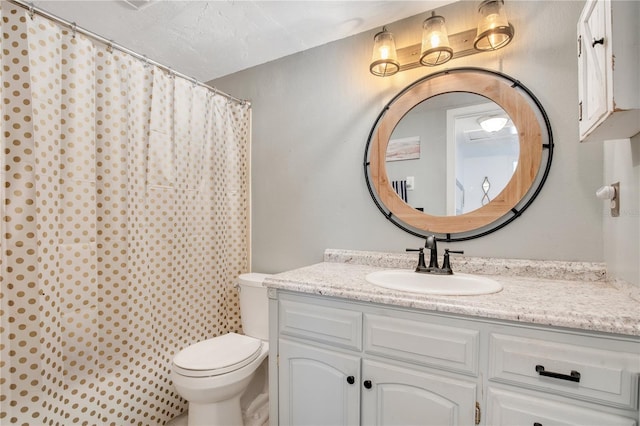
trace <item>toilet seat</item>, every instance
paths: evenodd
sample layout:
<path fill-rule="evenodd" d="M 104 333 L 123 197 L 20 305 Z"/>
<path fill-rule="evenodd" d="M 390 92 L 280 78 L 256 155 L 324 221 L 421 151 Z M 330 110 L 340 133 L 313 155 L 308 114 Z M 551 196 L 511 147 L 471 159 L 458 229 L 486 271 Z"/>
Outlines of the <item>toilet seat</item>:
<path fill-rule="evenodd" d="M 260 339 L 234 333 L 228 334 L 202 341 L 188 347 L 179 352 L 173 359 L 173 370 L 178 374 L 189 377 L 206 377 L 220 375 L 237 370 L 249 364 L 260 355 L 263 343 Z"/>

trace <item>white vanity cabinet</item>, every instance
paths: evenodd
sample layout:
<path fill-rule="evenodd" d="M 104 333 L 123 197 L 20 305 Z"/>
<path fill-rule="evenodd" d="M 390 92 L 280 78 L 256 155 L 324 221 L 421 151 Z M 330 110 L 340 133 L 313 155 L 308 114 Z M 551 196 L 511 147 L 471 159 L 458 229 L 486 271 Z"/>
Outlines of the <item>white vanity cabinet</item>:
<path fill-rule="evenodd" d="M 541 426 L 558 425 L 639 426 L 640 341 L 638 337 L 601 334 L 468 317 L 270 289 L 271 371 L 271 425 L 434 425 Z"/>
<path fill-rule="evenodd" d="M 592 140 L 598 141 L 631 137 L 640 131 L 640 80 L 638 76 L 640 66 L 640 1 L 588 0 L 579 19 L 578 27 L 579 132 L 581 141 Z"/>
<path fill-rule="evenodd" d="M 477 397 L 477 333 L 437 324 L 430 324 L 410 318 L 394 318 L 386 312 L 366 312 L 351 304 L 322 298 L 281 294 L 278 299 L 277 416 L 271 415 L 272 422 L 276 416 L 278 425 L 435 425 L 469 425 L 474 423 Z M 439 364 L 447 369 L 440 372 L 426 366 Z M 399 333 L 391 333 L 400 324 L 408 326 Z M 460 374 L 445 370 L 464 371 L 468 374 Z"/>

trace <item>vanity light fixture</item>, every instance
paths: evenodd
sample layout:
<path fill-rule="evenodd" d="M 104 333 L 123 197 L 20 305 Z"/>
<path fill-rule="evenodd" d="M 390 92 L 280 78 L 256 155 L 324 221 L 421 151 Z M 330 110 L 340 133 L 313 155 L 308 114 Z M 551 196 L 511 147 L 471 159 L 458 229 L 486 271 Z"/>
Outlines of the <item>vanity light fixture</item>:
<path fill-rule="evenodd" d="M 508 118 L 501 116 L 486 116 L 478 119 L 478 123 L 482 128 L 485 132 L 492 133 L 497 132 L 503 129 L 508 122 Z"/>
<path fill-rule="evenodd" d="M 454 34 L 448 35 L 445 25 L 445 18 L 433 12 L 423 23 L 423 29 L 421 43 L 409 46 L 396 50 L 393 34 L 385 27 L 374 36 L 374 45 L 370 72 L 375 75 L 385 77 L 393 75 L 400 71 L 404 71 L 421 66 L 435 66 L 443 64 L 452 59 L 491 50 L 496 50 L 506 46 L 514 37 L 514 27 L 508 22 L 504 9 L 504 0 L 483 0 L 478 9 L 480 17 L 477 27 Z"/>
<path fill-rule="evenodd" d="M 478 24 L 477 35 L 474 41 L 474 49 L 482 51 L 496 50 L 505 46 L 512 40 L 514 33 L 514 28 L 508 21 L 504 9 L 504 0 L 484 0 L 479 7 L 480 20 Z"/>
<path fill-rule="evenodd" d="M 397 59 L 396 49 L 393 34 L 387 31 L 386 27 L 383 27 L 383 30 L 375 35 L 374 40 L 374 46 L 370 71 L 374 75 L 383 77 L 392 75 L 398 72 L 400 68 L 400 65 Z"/>
<path fill-rule="evenodd" d="M 453 55 L 453 50 L 450 46 L 444 18 L 432 12 L 432 16 L 426 19 L 423 23 L 423 34 L 422 38 L 420 64 L 427 66 L 434 66 L 442 64 L 450 60 Z"/>

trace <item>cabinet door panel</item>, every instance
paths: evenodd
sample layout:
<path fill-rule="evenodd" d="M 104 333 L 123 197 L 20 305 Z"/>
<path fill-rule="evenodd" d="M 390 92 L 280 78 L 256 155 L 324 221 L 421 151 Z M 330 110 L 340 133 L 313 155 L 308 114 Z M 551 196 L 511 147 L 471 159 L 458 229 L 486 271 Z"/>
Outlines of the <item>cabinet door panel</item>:
<path fill-rule="evenodd" d="M 474 424 L 475 415 L 476 383 L 455 379 L 368 360 L 363 360 L 362 379 L 371 381 L 371 389 L 362 388 L 362 425 L 393 426 L 420 425 L 424 426 L 467 425 Z"/>
<path fill-rule="evenodd" d="M 581 76 L 579 88 L 579 94 L 582 105 L 582 115 L 580 123 L 580 132 L 582 137 L 607 113 L 608 109 L 606 53 L 609 47 L 607 29 L 605 25 L 608 19 L 607 12 L 611 8 L 606 0 L 590 1 L 580 17 L 579 26 L 579 33 L 581 42 L 579 60 L 579 72 Z M 601 44 L 592 45 L 593 41 L 603 39 L 607 39 Z"/>
<path fill-rule="evenodd" d="M 633 419 L 554 401 L 490 388 L 488 393 L 487 414 L 486 424 L 494 426 L 530 426 L 534 424 L 546 426 L 637 426 Z"/>
<path fill-rule="evenodd" d="M 279 419 L 281 425 L 310 426 L 359 425 L 359 396 L 360 358 L 358 357 L 326 350 L 281 339 L 279 343 Z M 346 379 L 353 375 L 353 384 Z"/>

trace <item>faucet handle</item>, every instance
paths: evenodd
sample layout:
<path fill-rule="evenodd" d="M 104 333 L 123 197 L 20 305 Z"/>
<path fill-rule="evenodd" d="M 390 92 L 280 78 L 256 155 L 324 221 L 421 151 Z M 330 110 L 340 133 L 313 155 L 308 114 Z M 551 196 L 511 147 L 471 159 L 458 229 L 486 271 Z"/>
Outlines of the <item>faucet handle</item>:
<path fill-rule="evenodd" d="M 450 253 L 459 254 L 464 254 L 464 251 L 460 250 L 455 250 L 445 249 L 445 254 L 444 252 L 442 271 L 447 274 L 453 274 L 450 263 Z"/>
<path fill-rule="evenodd" d="M 424 248 L 413 249 L 407 248 L 406 251 L 409 252 L 419 252 L 419 256 L 418 263 L 416 270 L 416 272 L 425 272 L 427 268 L 425 263 L 424 252 Z"/>
<path fill-rule="evenodd" d="M 445 254 L 451 253 L 456 254 L 464 254 L 464 251 L 462 250 L 455 250 L 445 249 Z"/>
<path fill-rule="evenodd" d="M 424 249 L 422 248 L 413 249 L 411 248 L 407 248 L 406 251 L 409 252 L 419 252 L 419 257 L 424 257 Z"/>

